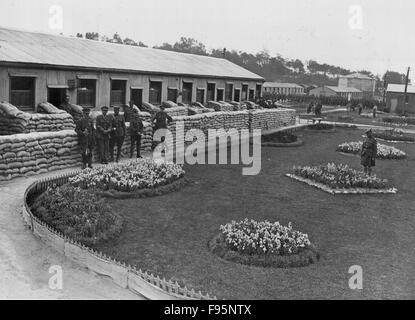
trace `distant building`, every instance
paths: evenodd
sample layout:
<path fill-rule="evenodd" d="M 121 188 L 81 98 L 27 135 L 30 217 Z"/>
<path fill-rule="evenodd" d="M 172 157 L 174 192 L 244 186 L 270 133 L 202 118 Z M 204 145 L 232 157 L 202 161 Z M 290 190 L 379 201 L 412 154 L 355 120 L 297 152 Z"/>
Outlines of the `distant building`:
<path fill-rule="evenodd" d="M 403 105 L 404 107 L 404 97 L 405 85 L 401 84 L 388 84 L 386 95 L 386 104 L 387 108 L 389 108 L 391 112 L 401 112 L 404 110 Z M 407 92 L 408 99 L 408 103 L 407 107 L 405 107 L 405 111 L 411 113 L 415 113 L 415 85 L 408 85 Z"/>
<path fill-rule="evenodd" d="M 339 77 L 338 87 L 350 88 L 354 88 L 359 90 L 363 92 L 363 97 L 368 98 L 373 98 L 375 91 L 376 84 L 376 80 L 364 74 L 358 73 L 354 73 L 349 75 Z"/>
<path fill-rule="evenodd" d="M 302 86 L 292 83 L 268 82 L 263 83 L 263 92 L 266 93 L 284 94 L 287 95 L 303 95 L 305 94 L 304 89 Z"/>
<path fill-rule="evenodd" d="M 348 99 L 359 99 L 363 98 L 363 93 L 361 90 L 353 88 L 354 87 L 344 87 L 326 86 L 322 86 L 324 87 L 320 87 L 310 90 L 309 95 L 317 97 L 323 96 L 326 97 L 330 97 L 339 96 Z"/>

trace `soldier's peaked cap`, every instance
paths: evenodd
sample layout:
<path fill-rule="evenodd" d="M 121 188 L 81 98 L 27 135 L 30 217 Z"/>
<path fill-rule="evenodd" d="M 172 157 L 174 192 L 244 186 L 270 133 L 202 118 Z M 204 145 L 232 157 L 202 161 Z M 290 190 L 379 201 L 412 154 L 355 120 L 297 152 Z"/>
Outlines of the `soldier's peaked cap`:
<path fill-rule="evenodd" d="M 84 113 L 89 112 L 90 112 L 90 108 L 86 107 L 85 106 L 82 110 Z"/>
<path fill-rule="evenodd" d="M 108 107 L 107 106 L 103 106 L 102 105 L 101 110 L 108 110 Z"/>
<path fill-rule="evenodd" d="M 120 107 L 118 106 L 114 106 L 113 109 L 120 109 Z"/>

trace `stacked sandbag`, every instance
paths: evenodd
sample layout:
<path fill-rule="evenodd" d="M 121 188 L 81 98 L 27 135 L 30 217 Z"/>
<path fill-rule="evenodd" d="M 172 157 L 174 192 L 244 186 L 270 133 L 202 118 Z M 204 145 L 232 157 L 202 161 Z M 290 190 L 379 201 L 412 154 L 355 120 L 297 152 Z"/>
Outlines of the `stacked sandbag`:
<path fill-rule="evenodd" d="M 173 108 L 178 107 L 178 105 L 172 101 L 168 100 L 167 101 L 163 101 L 162 103 L 162 107 L 163 106 L 166 108 Z"/>
<path fill-rule="evenodd" d="M 250 117 L 250 129 L 259 129 L 266 130 L 278 128 L 286 126 L 294 125 L 296 121 L 296 114 L 295 110 L 291 109 L 263 109 L 259 110 L 253 110 L 249 111 Z"/>
<path fill-rule="evenodd" d="M 149 112 L 147 113 L 153 114 L 159 111 L 161 109 L 151 104 L 146 102 L 142 102 L 141 109 L 142 111 Z"/>
<path fill-rule="evenodd" d="M 165 111 L 166 113 L 172 117 L 175 116 L 187 116 L 188 114 L 188 108 L 186 107 L 177 106 L 177 107 L 166 108 Z"/>
<path fill-rule="evenodd" d="M 11 104 L 3 101 L 4 102 L 0 102 L 0 135 L 5 135 L 21 133 L 25 132 L 27 126 L 30 119 L 30 114 L 21 111 L 17 108 Z"/>
<path fill-rule="evenodd" d="M 219 103 L 221 106 L 220 111 L 224 111 L 226 112 L 231 111 L 235 111 L 235 106 L 230 103 L 223 101 L 219 101 Z M 236 110 L 238 110 L 237 108 Z"/>
<path fill-rule="evenodd" d="M 39 104 L 37 109 L 38 113 L 53 114 L 65 114 L 66 112 L 66 111 L 59 109 L 53 105 L 47 102 L 44 102 Z"/>
<path fill-rule="evenodd" d="M 47 114 L 36 113 L 31 115 L 27 126 L 23 132 L 25 133 L 34 132 L 46 132 L 50 131 L 73 130 L 75 127 L 74 119 L 68 113 L 64 112 L 65 113 Z"/>
<path fill-rule="evenodd" d="M 51 114 L 41 113 L 29 113 L 23 112 L 14 106 L 6 102 L 0 102 L 0 134 L 3 135 L 36 132 L 41 132 L 65 130 L 70 130 L 75 128 L 74 122 L 71 116 L 67 113 L 58 109 L 47 103 L 39 105 L 39 106 L 43 112 L 49 111 L 53 112 Z"/>
<path fill-rule="evenodd" d="M 207 113 L 216 111 L 214 109 L 205 107 L 205 106 L 198 102 L 193 102 L 191 106 L 193 108 L 197 108 L 201 110 L 201 112 L 197 112 L 194 114 Z M 191 115 L 190 113 L 189 115 Z"/>
<path fill-rule="evenodd" d="M 222 105 L 218 102 L 210 100 L 210 101 L 207 102 L 207 107 L 215 110 L 216 111 L 221 111 Z"/>
<path fill-rule="evenodd" d="M 27 176 L 44 173 L 55 170 L 71 167 L 79 164 L 81 160 L 76 133 L 72 130 L 63 130 L 65 131 L 52 132 L 20 134 L 4 136 L 0 136 L 0 180 L 8 180 L 20 176 Z"/>

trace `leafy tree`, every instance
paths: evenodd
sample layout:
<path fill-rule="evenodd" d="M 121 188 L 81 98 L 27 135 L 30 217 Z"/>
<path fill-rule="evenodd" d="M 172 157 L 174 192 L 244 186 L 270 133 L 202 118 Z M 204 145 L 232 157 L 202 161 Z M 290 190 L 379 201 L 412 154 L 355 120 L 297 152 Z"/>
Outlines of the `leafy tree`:
<path fill-rule="evenodd" d="M 384 75 L 382 79 L 387 83 L 398 84 L 405 84 L 406 80 L 406 74 L 388 70 Z M 410 81 L 409 82 L 410 84 Z"/>
<path fill-rule="evenodd" d="M 83 38 L 83 34 L 81 33 L 77 33 L 76 36 L 78 38 Z"/>

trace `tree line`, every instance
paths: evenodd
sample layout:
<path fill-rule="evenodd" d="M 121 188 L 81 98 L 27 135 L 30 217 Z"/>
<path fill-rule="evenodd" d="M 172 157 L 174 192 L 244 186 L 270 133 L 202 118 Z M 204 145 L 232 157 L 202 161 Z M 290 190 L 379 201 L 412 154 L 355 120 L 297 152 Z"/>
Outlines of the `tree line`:
<path fill-rule="evenodd" d="M 353 71 L 339 66 L 330 65 L 325 63 L 320 63 L 314 60 L 302 61 L 299 59 L 289 59 L 279 55 L 271 56 L 267 50 L 263 50 L 255 54 L 248 53 L 243 51 L 229 50 L 225 48 L 208 50 L 204 44 L 192 38 L 181 37 L 180 40 L 172 44 L 166 42 L 158 46 L 153 46 L 153 48 L 171 51 L 223 58 L 224 58 L 242 67 L 263 77 L 266 81 L 289 82 L 305 85 L 316 86 L 330 85 L 337 86 L 339 75 L 346 75 L 356 71 L 376 79 L 376 85 L 378 93 L 381 93 L 387 83 L 404 84 L 406 80 L 406 75 L 397 71 L 387 70 L 383 76 L 375 75 L 371 72 L 367 70 L 357 70 Z M 87 32 L 84 37 L 91 40 L 104 41 L 119 44 L 143 47 L 149 47 L 142 42 L 133 40 L 127 37 L 123 38 L 117 33 L 110 37 L 94 32 Z M 77 37 L 84 38 L 83 34 L 77 33 Z"/>

